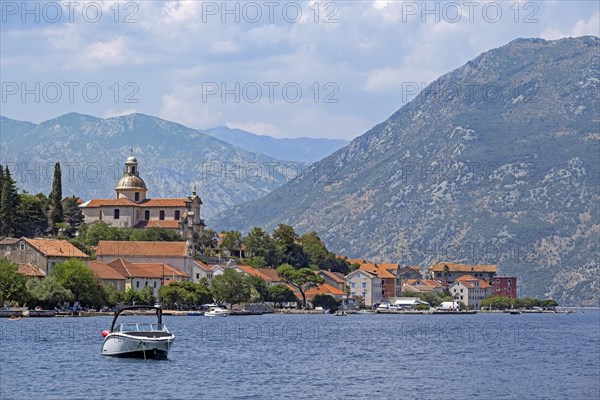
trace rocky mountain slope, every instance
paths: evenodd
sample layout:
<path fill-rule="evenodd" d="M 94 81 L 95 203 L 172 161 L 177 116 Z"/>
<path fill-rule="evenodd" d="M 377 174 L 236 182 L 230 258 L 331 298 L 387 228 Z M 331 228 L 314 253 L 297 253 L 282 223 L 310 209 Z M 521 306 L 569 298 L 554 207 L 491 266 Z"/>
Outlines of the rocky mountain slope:
<path fill-rule="evenodd" d="M 299 176 L 261 199 L 237 206 L 210 221 L 212 227 L 247 230 L 255 225 L 271 228 L 280 223 L 289 223 L 301 231 L 316 230 L 333 250 L 349 256 L 427 266 L 439 260 L 497 264 L 502 275 L 518 275 L 521 295 L 554 297 L 562 304 L 598 305 L 600 298 L 600 221 L 599 217 L 600 185 L 600 40 L 596 36 L 550 41 L 538 39 L 518 39 L 503 47 L 485 52 L 462 67 L 439 78 L 392 116 L 329 157 L 311 166 Z"/>
<path fill-rule="evenodd" d="M 0 163 L 9 165 L 19 188 L 33 193 L 50 191 L 54 163 L 60 160 L 63 173 L 63 193 L 67 195 L 76 194 L 84 199 L 97 198 L 113 198 L 115 184 L 123 173 L 124 163 L 132 148 L 140 164 L 140 173 L 147 185 L 150 197 L 180 197 L 189 195 L 195 184 L 205 204 L 203 208 L 204 216 L 209 217 L 238 203 L 259 198 L 298 174 L 306 165 L 302 163 L 280 161 L 262 154 L 247 151 L 182 125 L 142 114 L 134 114 L 113 118 L 101 119 L 85 115 L 71 113 L 37 124 L 0 117 Z"/>

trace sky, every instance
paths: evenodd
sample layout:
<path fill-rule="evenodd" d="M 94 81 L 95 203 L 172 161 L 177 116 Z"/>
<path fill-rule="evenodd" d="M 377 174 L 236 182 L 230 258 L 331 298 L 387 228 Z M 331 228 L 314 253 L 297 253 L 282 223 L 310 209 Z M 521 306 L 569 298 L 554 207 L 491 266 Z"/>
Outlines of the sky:
<path fill-rule="evenodd" d="M 140 112 L 201 129 L 222 125 L 276 137 L 319 137 L 353 139 L 389 117 L 427 84 L 490 49 L 500 47 L 519 37 L 539 37 L 550 40 L 587 35 L 600 36 L 600 3 L 596 1 L 335 1 L 44 1 L 0 1 L 0 76 L 1 86 L 0 115 L 38 123 L 72 111 L 104 118 Z"/>

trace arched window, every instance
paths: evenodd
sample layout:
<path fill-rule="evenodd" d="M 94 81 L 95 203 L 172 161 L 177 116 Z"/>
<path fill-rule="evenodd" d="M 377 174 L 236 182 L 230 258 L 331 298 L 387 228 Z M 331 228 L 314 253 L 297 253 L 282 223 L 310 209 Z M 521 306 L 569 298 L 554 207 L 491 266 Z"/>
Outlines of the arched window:
<path fill-rule="evenodd" d="M 150 218 L 150 212 L 149 210 L 145 210 L 144 214 L 144 218 L 147 222 Z"/>
<path fill-rule="evenodd" d="M 114 209 L 114 219 L 120 219 L 120 210 L 118 209 Z"/>
<path fill-rule="evenodd" d="M 139 201 L 140 199 L 140 194 L 139 192 L 135 192 L 134 196 L 135 200 L 135 201 Z"/>

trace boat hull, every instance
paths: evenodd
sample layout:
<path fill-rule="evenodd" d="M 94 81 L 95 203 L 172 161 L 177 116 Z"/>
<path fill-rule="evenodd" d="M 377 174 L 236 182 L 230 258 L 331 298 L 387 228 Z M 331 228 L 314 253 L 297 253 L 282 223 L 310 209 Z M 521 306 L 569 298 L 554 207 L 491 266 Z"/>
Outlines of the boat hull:
<path fill-rule="evenodd" d="M 102 349 L 102 354 L 106 356 L 130 358 L 161 359 L 166 359 L 174 341 L 174 336 L 155 338 L 146 338 L 134 337 L 127 335 L 118 334 L 106 336 Z"/>

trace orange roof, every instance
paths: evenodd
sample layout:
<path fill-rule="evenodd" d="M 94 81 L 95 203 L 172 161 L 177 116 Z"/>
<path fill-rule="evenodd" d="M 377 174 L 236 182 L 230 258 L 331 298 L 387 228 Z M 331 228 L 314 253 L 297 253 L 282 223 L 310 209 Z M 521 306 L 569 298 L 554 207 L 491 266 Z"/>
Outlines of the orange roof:
<path fill-rule="evenodd" d="M 378 264 L 366 263 L 365 264 L 361 264 L 359 269 L 365 271 L 373 273 L 381 278 L 386 279 L 394 279 L 396 276 L 383 267 L 379 267 Z"/>
<path fill-rule="evenodd" d="M 150 220 L 146 221 L 141 221 L 135 225 L 135 228 L 158 228 L 175 229 L 179 229 L 179 220 Z"/>
<path fill-rule="evenodd" d="M 428 268 L 429 271 L 438 272 L 443 272 L 445 266 L 447 265 L 450 272 L 491 272 L 496 273 L 498 268 L 494 265 L 470 265 L 466 264 L 450 263 L 441 262 L 433 265 Z"/>
<path fill-rule="evenodd" d="M 18 267 L 18 273 L 30 277 L 44 277 L 47 275 L 37 267 L 30 263 L 26 263 L 28 264 L 19 264 Z"/>
<path fill-rule="evenodd" d="M 306 298 L 307 300 L 311 300 L 317 295 L 321 294 L 325 295 L 338 296 L 343 296 L 347 294 L 335 287 L 328 284 L 321 284 L 320 286 L 316 287 L 310 289 L 305 292 Z M 299 293 L 296 288 L 297 298 L 302 299 Z"/>
<path fill-rule="evenodd" d="M 118 258 L 108 263 L 108 265 L 127 278 L 172 278 L 173 276 L 178 277 L 189 277 L 187 274 L 169 264 L 159 263 L 133 263 L 121 258 Z"/>
<path fill-rule="evenodd" d="M 245 273 L 251 276 L 256 276 L 264 279 L 265 277 L 258 271 L 254 268 L 250 266 L 244 265 L 237 265 L 237 269 L 238 268 Z"/>
<path fill-rule="evenodd" d="M 492 287 L 486 282 L 487 281 L 481 280 L 470 275 L 465 275 L 456 279 L 456 281 L 458 281 L 465 286 L 470 289 L 474 288 L 473 282 L 478 282 L 479 286 L 479 288 L 484 289 Z"/>
<path fill-rule="evenodd" d="M 264 277 L 265 275 L 265 280 L 273 282 L 283 282 L 283 281 L 278 275 L 276 270 L 272 268 L 258 268 L 257 271 L 261 273 Z"/>
<path fill-rule="evenodd" d="M 33 239 L 25 238 L 20 238 L 31 246 L 46 256 L 53 257 L 64 257 L 68 258 L 72 257 L 79 258 L 89 258 L 87 255 L 66 240 Z"/>
<path fill-rule="evenodd" d="M 327 276 L 334 281 L 338 283 L 345 283 L 345 279 L 341 278 L 340 276 L 333 272 L 325 270 L 321 270 L 317 272 Z"/>
<path fill-rule="evenodd" d="M 198 266 L 204 270 L 208 272 L 212 272 L 211 266 L 210 268 L 207 264 L 206 264 L 198 260 L 194 260 L 194 263 Z"/>
<path fill-rule="evenodd" d="M 104 241 L 100 240 L 96 249 L 98 256 L 130 257 L 141 256 L 170 257 L 182 257 L 186 256 L 186 242 L 143 241 Z"/>
<path fill-rule="evenodd" d="M 181 208 L 185 207 L 185 202 L 189 199 L 183 198 L 167 198 L 147 199 L 138 203 L 125 198 L 119 198 L 115 199 L 92 199 L 82 204 L 81 207 L 94 208 L 100 207 L 121 206 L 130 206 L 147 208 L 162 207 L 176 207 Z"/>
<path fill-rule="evenodd" d="M 99 279 L 121 280 L 125 280 L 126 278 L 116 270 L 110 266 L 104 263 L 96 261 L 88 261 L 88 265 Z"/>
<path fill-rule="evenodd" d="M 0 241 L 0 245 L 11 245 L 16 244 L 19 240 L 18 238 L 14 238 L 8 237 L 1 240 Z"/>
<path fill-rule="evenodd" d="M 365 264 L 366 262 L 366 260 L 362 259 L 353 259 L 347 258 L 346 260 L 350 265 L 357 264 Z"/>
<path fill-rule="evenodd" d="M 393 263 L 377 263 L 378 267 L 381 268 L 388 270 L 395 270 L 399 268 L 399 264 Z"/>

